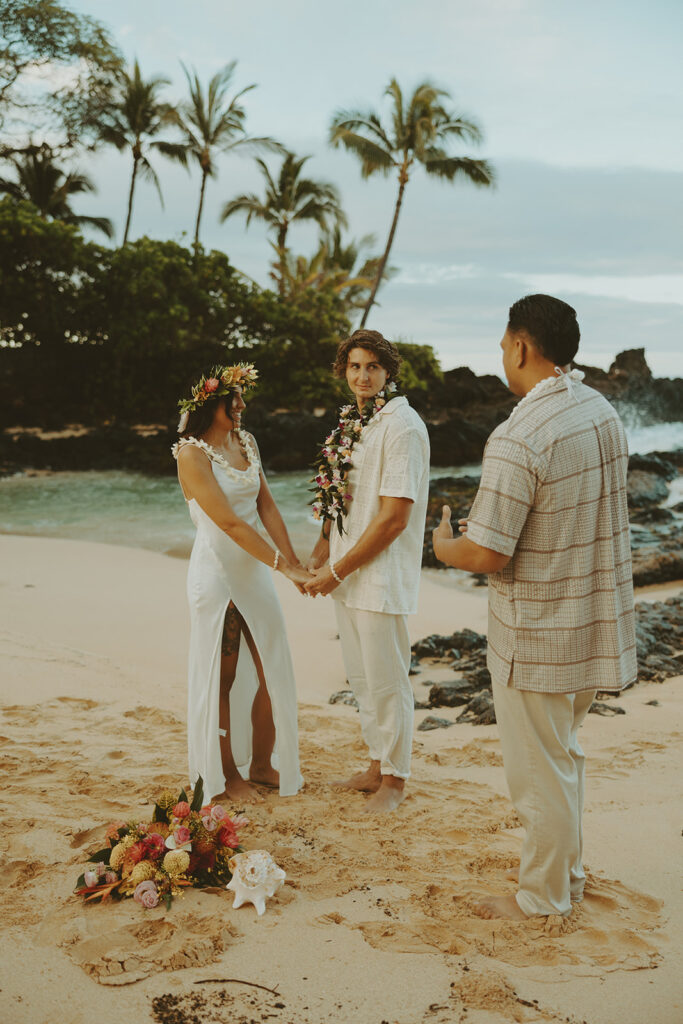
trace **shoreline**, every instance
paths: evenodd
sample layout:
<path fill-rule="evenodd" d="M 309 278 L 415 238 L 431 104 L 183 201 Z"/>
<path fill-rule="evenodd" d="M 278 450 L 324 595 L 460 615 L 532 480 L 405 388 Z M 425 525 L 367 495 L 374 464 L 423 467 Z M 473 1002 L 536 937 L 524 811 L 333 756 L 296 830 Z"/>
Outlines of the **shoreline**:
<path fill-rule="evenodd" d="M 608 718 L 590 714 L 581 732 L 588 759 L 585 836 L 589 883 L 585 902 L 567 922 L 489 922 L 473 917 L 470 903 L 485 891 L 509 891 L 503 875 L 518 854 L 521 834 L 507 796 L 496 727 L 454 724 L 449 729 L 415 733 L 413 771 L 405 803 L 390 818 L 370 819 L 362 813 L 363 796 L 331 790 L 329 780 L 362 764 L 364 753 L 355 709 L 327 701 L 345 682 L 331 600 L 302 598 L 284 578 L 276 577 L 297 675 L 304 792 L 285 801 L 272 794 L 250 809 L 244 847 L 269 849 L 287 873 L 287 882 L 261 919 L 248 905 L 235 912 L 228 894 L 189 893 L 166 910 L 144 911 L 131 901 L 101 907 L 84 905 L 70 895 L 79 868 L 112 819 L 145 813 L 158 789 L 186 782 L 185 716 L 188 621 L 185 596 L 186 567 L 177 559 L 140 549 L 71 540 L 0 535 L 0 580 L 6 612 L 0 632 L 0 662 L 6 683 L 0 713 L 5 809 L 0 849 L 5 885 L 0 900 L 7 950 L 0 967 L 4 1005 L 11 1024 L 61 1024 L 67 997 L 71 1022 L 172 1021 L 156 1012 L 154 1000 L 205 1020 L 271 1019 L 277 1024 L 450 1024 L 463 1018 L 473 1024 L 564 1022 L 672 1024 L 683 1005 L 675 954 L 683 941 L 683 901 L 675 879 L 680 835 L 670 812 L 679 790 L 677 743 L 683 733 L 682 677 L 635 686 L 618 697 L 627 714 Z M 423 570 L 419 614 L 409 618 L 411 640 L 456 629 L 486 630 L 486 589 L 447 587 Z M 277 990 L 278 997 L 245 985 L 200 985 L 208 978 L 235 978 Z M 638 600 L 661 598 L 676 585 L 665 584 L 637 594 Z M 425 665 L 413 686 L 423 698 L 433 670 Z M 430 712 L 416 711 L 416 725 Z"/>

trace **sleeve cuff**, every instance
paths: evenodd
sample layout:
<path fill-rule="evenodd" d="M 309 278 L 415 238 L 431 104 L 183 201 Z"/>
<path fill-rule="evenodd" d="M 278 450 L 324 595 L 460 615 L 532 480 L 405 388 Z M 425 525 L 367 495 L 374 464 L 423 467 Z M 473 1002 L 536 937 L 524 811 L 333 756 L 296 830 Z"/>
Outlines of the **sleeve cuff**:
<path fill-rule="evenodd" d="M 465 536 L 474 543 L 480 546 L 511 557 L 514 553 L 517 543 L 516 539 L 504 537 L 496 531 L 477 523 L 473 523 L 470 519 Z"/>

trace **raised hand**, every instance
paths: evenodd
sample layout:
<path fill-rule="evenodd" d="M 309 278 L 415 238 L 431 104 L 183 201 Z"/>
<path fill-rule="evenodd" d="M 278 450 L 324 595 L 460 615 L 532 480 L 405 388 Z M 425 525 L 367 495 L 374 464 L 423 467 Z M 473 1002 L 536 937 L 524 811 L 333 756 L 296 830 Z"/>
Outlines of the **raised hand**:
<path fill-rule="evenodd" d="M 442 518 L 435 530 L 433 532 L 433 538 L 437 538 L 441 540 L 452 539 L 453 537 L 453 531 L 451 523 L 451 508 L 447 505 L 442 506 Z"/>

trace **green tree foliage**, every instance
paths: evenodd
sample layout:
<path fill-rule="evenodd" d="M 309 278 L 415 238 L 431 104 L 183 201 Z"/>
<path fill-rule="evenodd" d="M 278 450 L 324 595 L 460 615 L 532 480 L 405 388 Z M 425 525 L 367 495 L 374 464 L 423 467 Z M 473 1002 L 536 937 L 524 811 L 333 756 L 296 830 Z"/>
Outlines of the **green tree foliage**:
<path fill-rule="evenodd" d="M 321 182 L 302 177 L 302 169 L 309 157 L 297 158 L 293 152 L 286 152 L 276 181 L 263 159 L 257 158 L 256 162 L 263 176 L 265 184 L 264 196 L 260 197 L 253 193 L 242 194 L 224 205 L 221 216 L 223 222 L 235 213 L 245 213 L 247 227 L 253 219 L 264 221 L 275 237 L 276 263 L 283 265 L 286 259 L 288 231 L 292 224 L 311 221 L 317 224 L 323 232 L 328 232 L 335 226 L 346 226 L 346 217 L 342 209 L 339 193 L 335 186 L 327 182 Z M 278 274 L 278 290 L 280 295 L 284 295 L 286 289 L 283 274 Z"/>
<path fill-rule="evenodd" d="M 254 360 L 263 375 L 256 403 L 263 413 L 276 408 L 300 410 L 333 405 L 337 396 L 329 373 L 337 342 L 350 331 L 340 298 L 325 292 L 307 291 L 294 302 L 284 303 L 273 293 L 246 282 L 222 253 L 143 238 L 115 250 L 84 242 L 74 226 L 41 218 L 33 204 L 6 198 L 0 202 L 0 411 L 5 422 L 58 425 L 66 422 L 97 423 L 107 419 L 127 423 L 174 423 L 177 400 L 206 368 L 218 362 Z"/>
<path fill-rule="evenodd" d="M 87 276 L 89 248 L 75 227 L 58 220 L 50 221 L 41 217 L 33 204 L 27 201 L 5 198 L 0 203 L 0 346 L 22 345 L 28 348 L 43 347 L 39 357 L 48 359 L 46 351 L 63 345 L 65 337 L 76 333 L 80 319 L 79 297 Z"/>
<path fill-rule="evenodd" d="M 29 134 L 43 139 L 49 131 L 54 150 L 95 143 L 99 118 L 110 97 L 115 77 L 122 65 L 122 58 L 103 25 L 91 18 L 74 12 L 55 0 L 38 0 L 28 3 L 21 0 L 2 0 L 0 7 L 0 128 L 5 139 L 0 146 L 0 157 L 6 157 L 25 148 Z"/>
<path fill-rule="evenodd" d="M 289 301 L 300 296 L 309 289 L 328 291 L 339 297 L 347 314 L 353 310 L 363 308 L 373 286 L 380 257 L 371 257 L 367 252 L 375 243 L 374 236 L 368 235 L 359 240 L 349 239 L 343 242 L 340 229 L 337 225 L 333 230 L 321 238 L 318 249 L 310 259 L 304 256 L 295 256 L 286 250 L 283 259 L 276 259 L 272 266 L 271 276 L 277 284 L 282 284 L 281 296 Z M 395 268 L 385 268 L 383 276 L 385 280 L 395 273 Z"/>
<path fill-rule="evenodd" d="M 137 59 L 130 71 L 123 70 L 118 74 L 116 98 L 103 116 L 100 126 L 100 136 L 103 141 L 114 146 L 121 151 L 129 150 L 132 158 L 132 167 L 123 244 L 127 242 L 131 223 L 134 195 L 138 175 L 153 182 L 163 208 L 163 198 L 158 177 L 149 159 L 149 152 L 155 150 L 165 156 L 187 165 L 187 152 L 183 144 L 155 138 L 177 120 L 177 113 L 172 106 L 160 98 L 161 91 L 169 80 L 161 76 L 143 79 Z"/>
<path fill-rule="evenodd" d="M 389 127 L 383 124 L 378 114 L 373 111 L 341 110 L 334 115 L 330 131 L 330 141 L 335 147 L 341 145 L 357 156 L 361 163 L 362 177 L 368 177 L 377 173 L 385 175 L 397 172 L 398 188 L 393 217 L 383 256 L 378 266 L 373 288 L 366 304 L 361 326 L 365 324 L 380 284 L 393 242 L 406 186 L 414 164 L 419 163 L 428 175 L 450 181 L 464 177 L 479 187 L 493 184 L 494 174 L 488 162 L 467 157 L 450 155 L 447 147 L 453 139 L 477 143 L 481 141 L 481 130 L 474 121 L 447 110 L 442 101 L 451 97 L 448 93 L 426 82 L 418 86 L 406 103 L 396 79 L 392 79 L 385 92 L 391 99 L 391 113 Z"/>
<path fill-rule="evenodd" d="M 79 215 L 72 210 L 69 200 L 73 195 L 96 192 L 95 186 L 87 176 L 73 171 L 68 173 L 56 165 L 51 149 L 45 145 L 8 158 L 15 169 L 16 180 L 0 178 L 0 192 L 18 199 L 25 199 L 33 203 L 43 217 L 56 219 L 68 224 L 91 227 L 102 232 L 110 239 L 113 235 L 113 227 L 109 218 Z"/>
<path fill-rule="evenodd" d="M 179 125 L 188 154 L 199 166 L 201 176 L 200 193 L 195 225 L 194 244 L 198 244 L 207 178 L 217 176 L 216 157 L 218 153 L 241 152 L 248 154 L 258 150 L 282 151 L 282 147 L 272 139 L 264 137 L 248 137 L 245 128 L 246 111 L 240 101 L 242 96 L 257 86 L 249 85 L 228 99 L 228 92 L 232 83 L 236 62 L 232 61 L 212 77 L 205 91 L 197 73 L 193 68 L 192 75 L 183 64 L 189 88 L 189 100 L 182 104 L 177 112 Z"/>

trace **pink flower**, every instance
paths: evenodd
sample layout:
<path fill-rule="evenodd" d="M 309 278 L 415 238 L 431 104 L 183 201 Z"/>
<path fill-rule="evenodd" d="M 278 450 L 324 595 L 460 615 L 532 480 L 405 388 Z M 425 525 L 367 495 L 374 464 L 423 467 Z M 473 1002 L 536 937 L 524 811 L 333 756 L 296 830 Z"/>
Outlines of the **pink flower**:
<path fill-rule="evenodd" d="M 201 819 L 204 826 L 206 830 L 210 832 L 215 830 L 217 827 L 217 822 L 213 820 L 210 815 L 203 815 Z"/>
<path fill-rule="evenodd" d="M 97 870 L 93 869 L 89 869 L 84 872 L 84 883 L 86 887 L 91 888 L 99 884 L 99 876 Z"/>
<path fill-rule="evenodd" d="M 250 820 L 247 816 L 243 815 L 238 815 L 232 819 L 233 827 L 237 830 L 246 826 L 250 824 Z"/>
<path fill-rule="evenodd" d="M 133 896 L 134 900 L 140 904 L 146 909 L 150 909 L 158 905 L 159 898 L 158 891 L 155 882 L 151 880 L 145 880 L 137 885 Z"/>
<path fill-rule="evenodd" d="M 105 864 L 101 861 L 96 864 L 96 869 L 97 873 L 100 878 L 105 874 L 107 869 Z"/>
<path fill-rule="evenodd" d="M 219 385 L 219 380 L 215 378 L 210 378 L 205 382 L 204 386 L 204 390 L 208 393 L 212 393 L 218 389 Z"/>
<path fill-rule="evenodd" d="M 112 845 L 116 845 L 120 841 L 119 832 L 120 829 L 125 827 L 127 822 L 120 820 L 111 824 L 107 830 L 106 834 L 106 838 Z"/>
<path fill-rule="evenodd" d="M 220 830 L 218 837 L 219 842 L 224 846 L 234 849 L 239 845 L 239 838 L 232 825 L 224 825 Z"/>
<path fill-rule="evenodd" d="M 145 843 L 151 860 L 157 860 L 165 851 L 165 841 L 163 837 L 157 833 L 151 832 L 146 836 Z"/>
<path fill-rule="evenodd" d="M 190 813 L 190 807 L 189 803 L 185 801 L 181 801 L 174 806 L 172 810 L 173 816 L 180 819 L 187 817 Z"/>
<path fill-rule="evenodd" d="M 179 847 L 189 842 L 191 837 L 189 828 L 184 826 L 180 826 L 173 832 L 177 847 Z"/>
<path fill-rule="evenodd" d="M 134 864 L 137 863 L 146 857 L 148 851 L 146 843 L 142 841 L 139 841 L 132 846 L 128 851 L 127 855 Z"/>
<path fill-rule="evenodd" d="M 211 809 L 211 814 L 212 818 L 216 821 L 220 821 L 227 817 L 227 813 L 224 808 L 219 805 L 214 805 Z"/>
<path fill-rule="evenodd" d="M 105 872 L 104 881 L 108 884 L 112 884 L 118 881 L 118 874 L 114 871 L 110 870 Z"/>

